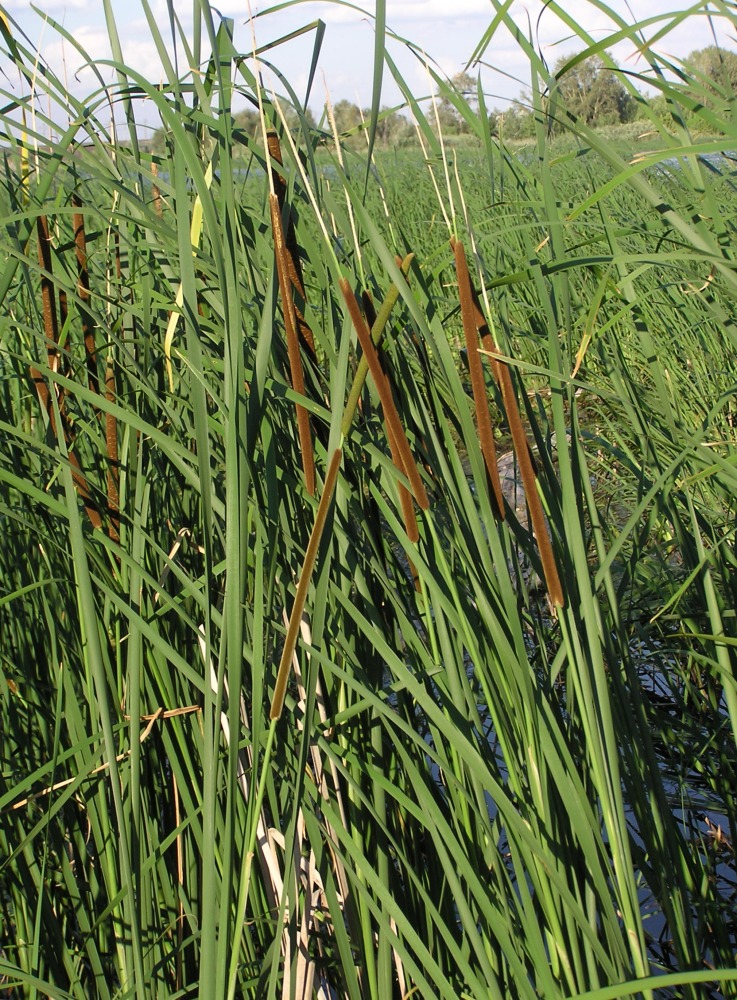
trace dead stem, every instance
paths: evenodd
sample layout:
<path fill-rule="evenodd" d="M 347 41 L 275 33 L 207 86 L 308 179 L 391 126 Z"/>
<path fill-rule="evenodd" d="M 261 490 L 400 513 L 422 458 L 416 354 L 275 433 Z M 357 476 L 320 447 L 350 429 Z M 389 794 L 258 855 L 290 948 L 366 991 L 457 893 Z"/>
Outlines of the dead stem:
<path fill-rule="evenodd" d="M 491 357 L 496 366 L 502 398 L 523 485 L 531 522 L 541 559 L 545 581 L 551 603 L 557 607 L 564 607 L 564 598 L 537 484 L 537 478 L 516 398 L 508 365 L 499 360 L 499 353 L 489 333 L 484 347 L 490 346 L 492 350 Z"/>
<path fill-rule="evenodd" d="M 410 541 L 414 544 L 419 540 L 419 531 L 411 494 L 402 482 L 398 481 L 398 489 L 401 508 L 406 532 Z M 363 310 L 369 328 L 373 330 L 377 317 L 372 296 L 368 290 L 364 289 L 361 294 Z M 400 452 L 387 421 L 385 426 L 393 463 L 401 474 L 406 475 L 406 471 L 402 463 Z M 416 569 L 413 563 L 409 560 L 410 567 L 416 586 L 418 581 Z M 401 266 L 401 258 L 399 258 L 399 266 Z"/>
<path fill-rule="evenodd" d="M 310 353 L 312 359 L 316 361 L 316 352 L 313 333 L 302 312 L 306 300 L 303 276 L 293 220 L 290 211 L 284 236 L 285 256 L 288 278 L 301 302 L 293 304 L 300 340 Z M 284 177 L 271 165 L 271 172 L 274 188 L 279 204 L 280 212 L 283 212 L 286 199 L 287 186 Z M 281 165 L 283 161 L 278 135 L 274 130 L 267 130 L 268 151 L 270 158 Z"/>
<path fill-rule="evenodd" d="M 48 224 L 45 216 L 39 216 L 37 225 L 38 237 L 38 257 L 42 272 L 41 276 L 42 306 L 48 365 L 51 372 L 58 372 L 60 363 L 60 353 L 58 349 L 58 319 L 55 306 L 52 272 L 52 262 Z M 73 482 L 84 503 L 85 509 L 94 528 L 100 528 L 102 523 L 98 511 L 94 508 L 86 478 L 82 472 L 77 456 L 71 449 L 73 435 L 65 415 L 63 390 L 56 390 L 58 407 L 61 423 L 60 432 L 63 437 L 72 471 Z M 29 370 L 35 385 L 38 397 L 42 407 L 46 410 L 51 430 L 58 439 L 55 410 L 48 387 L 44 378 L 36 368 L 31 366 Z"/>
<path fill-rule="evenodd" d="M 270 720 L 279 719 L 282 712 L 290 670 L 308 590 L 319 547 L 336 484 L 342 456 L 342 449 L 338 448 L 333 454 L 329 464 L 322 494 L 319 502 L 302 569 L 290 617 L 285 643 L 280 662 L 270 712 Z"/>
<path fill-rule="evenodd" d="M 58 349 L 59 329 L 54 295 L 52 274 L 53 270 L 49 229 L 46 216 L 40 215 L 37 221 L 38 247 L 38 259 L 42 272 L 41 277 L 42 311 L 47 352 L 48 367 L 53 372 L 58 372 L 60 368 L 60 353 Z M 63 412 L 64 398 L 63 390 L 57 389 L 59 407 Z"/>
<path fill-rule="evenodd" d="M 498 467 L 486 387 L 479 351 L 479 342 L 470 277 L 462 241 L 452 239 L 451 244 L 455 258 L 460 303 L 472 389 L 475 406 L 479 439 L 494 497 L 496 512 L 501 519 L 504 515 L 504 501 Z"/>
<path fill-rule="evenodd" d="M 365 354 L 360 360 L 344 410 L 343 419 L 341 425 L 341 433 L 344 437 L 348 436 L 350 429 L 360 398 L 368 371 L 368 363 Z M 378 346 L 382 338 L 392 310 L 399 296 L 399 287 L 393 283 L 389 290 L 371 330 L 371 338 L 374 345 Z M 401 263 L 401 271 L 406 277 L 415 254 L 410 253 Z"/>
<path fill-rule="evenodd" d="M 70 449 L 72 436 L 65 419 L 64 414 L 60 412 L 62 427 L 62 432 L 67 450 L 68 459 L 72 468 L 72 477 L 76 489 L 82 498 L 86 512 L 94 528 L 101 528 L 102 521 L 99 513 L 93 504 L 86 478 L 82 472 L 76 454 Z M 53 435 L 58 438 L 54 409 L 48 387 L 43 376 L 34 366 L 29 366 L 29 373 L 35 385 L 38 397 L 42 407 L 46 412 Z"/>
<path fill-rule="evenodd" d="M 429 509 L 429 500 L 410 449 L 391 391 L 388 380 L 383 370 L 366 321 L 361 313 L 356 297 L 346 279 L 341 278 L 340 287 L 370 371 L 374 380 L 382 405 L 389 434 L 390 446 L 392 435 L 401 463 L 400 469 L 407 477 L 418 505 L 424 510 Z"/>
<path fill-rule="evenodd" d="M 89 388 L 95 393 L 99 393 L 99 381 L 97 367 L 94 321 L 88 307 L 90 296 L 90 288 L 87 258 L 85 225 L 83 212 L 73 212 L 73 224 L 78 273 L 78 294 L 82 304 L 81 311 L 82 329 L 84 341 Z M 75 193 L 72 197 L 72 203 L 75 208 L 82 208 L 82 201 Z"/>
<path fill-rule="evenodd" d="M 294 305 L 287 265 L 287 253 L 284 241 L 281 214 L 277 195 L 273 194 L 269 196 L 278 277 L 283 307 L 286 337 L 293 390 L 303 396 L 305 392 L 303 372 L 296 326 Z M 301 404 L 296 402 L 296 414 L 306 489 L 311 496 L 315 496 L 315 476 L 313 450 L 308 410 Z"/>

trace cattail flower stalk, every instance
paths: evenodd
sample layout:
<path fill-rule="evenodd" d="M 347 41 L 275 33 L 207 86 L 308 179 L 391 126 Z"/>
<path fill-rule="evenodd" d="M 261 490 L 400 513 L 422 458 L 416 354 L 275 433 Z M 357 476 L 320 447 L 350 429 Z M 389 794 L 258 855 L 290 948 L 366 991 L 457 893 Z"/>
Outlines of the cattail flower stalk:
<path fill-rule="evenodd" d="M 504 501 L 499 473 L 488 399 L 479 350 L 479 339 L 470 278 L 463 244 L 459 239 L 451 241 L 455 259 L 462 319 L 480 444 L 493 494 L 497 514 L 501 519 L 504 515 Z"/>
<path fill-rule="evenodd" d="M 304 380 L 291 284 L 289 279 L 286 250 L 280 209 L 277 194 L 269 195 L 276 258 L 277 272 L 283 307 L 287 345 L 293 389 L 302 396 L 305 392 Z M 307 408 L 297 402 L 296 409 L 298 431 L 306 489 L 312 497 L 315 493 L 315 475 L 312 439 Z"/>
<path fill-rule="evenodd" d="M 393 441 L 401 462 L 400 468 L 407 477 L 418 505 L 425 510 L 429 508 L 429 500 L 410 449 L 386 376 L 382 368 L 376 348 L 355 296 L 347 280 L 343 278 L 340 282 L 340 287 L 370 371 L 379 395 L 389 433 L 390 442 Z"/>
<path fill-rule="evenodd" d="M 296 647 L 300 624 L 306 601 L 309 586 L 336 484 L 343 452 L 339 448 L 334 451 L 329 464 L 323 489 L 306 552 L 289 621 L 286 638 L 279 666 L 270 712 L 270 719 L 275 720 L 281 718 L 293 656 Z"/>

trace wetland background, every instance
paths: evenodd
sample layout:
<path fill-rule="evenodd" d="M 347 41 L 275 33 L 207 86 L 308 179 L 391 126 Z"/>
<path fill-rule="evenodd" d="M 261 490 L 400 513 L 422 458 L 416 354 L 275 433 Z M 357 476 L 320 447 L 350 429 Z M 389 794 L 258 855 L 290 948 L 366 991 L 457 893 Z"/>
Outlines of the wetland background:
<path fill-rule="evenodd" d="M 377 2 L 377 88 L 364 124 L 336 137 L 327 116 L 315 122 L 288 81 L 232 47 L 232 23 L 198 0 L 194 36 L 173 31 L 187 72 L 177 75 L 154 18 L 150 30 L 169 72 L 163 85 L 139 78 L 116 57 L 116 81 L 77 101 L 7 22 L 1 30 L 14 85 L 3 83 L 0 298 L 0 730 L 0 973 L 7 996 L 96 997 L 719 997 L 737 993 L 735 831 L 737 744 L 735 519 L 736 465 L 735 95 L 729 77 L 674 65 L 641 40 L 652 24 L 616 26 L 642 51 L 643 73 L 609 67 L 637 107 L 637 120 L 612 131 L 590 125 L 563 84 L 588 55 L 607 61 L 608 38 L 577 37 L 578 54 L 552 72 L 524 36 L 517 39 L 530 61 L 529 137 L 511 140 L 491 125 L 483 91 L 470 95 L 430 69 L 436 100 L 419 100 L 399 77 L 415 125 L 412 145 L 382 149 L 380 76 L 396 70 L 383 46 L 383 4 Z M 526 493 L 522 506 L 497 489 L 496 469 L 507 452 Z M 137 107 L 154 104 L 163 128 L 154 151 L 138 139 Z M 242 129 L 231 112 L 236 98 L 250 100 L 259 128 Z M 734 15 L 729 4 L 702 5 L 688 16 Z M 463 123 L 462 137 L 443 127 L 441 104 Z M 659 17 L 663 38 L 684 13 Z M 495 4 L 495 25 L 508 21 L 507 4 Z M 660 103 L 640 96 L 645 77 Z M 126 124 L 111 129 L 111 105 Z"/>

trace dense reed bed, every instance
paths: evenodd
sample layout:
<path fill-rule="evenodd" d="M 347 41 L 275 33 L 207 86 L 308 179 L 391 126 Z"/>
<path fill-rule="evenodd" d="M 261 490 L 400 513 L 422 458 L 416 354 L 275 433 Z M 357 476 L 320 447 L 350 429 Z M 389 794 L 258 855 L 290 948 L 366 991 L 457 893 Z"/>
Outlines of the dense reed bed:
<path fill-rule="evenodd" d="M 337 153 L 328 122 L 310 129 L 297 98 L 232 47 L 232 23 L 198 0 L 193 35 L 172 27 L 185 75 L 179 78 L 148 3 L 141 1 L 166 72 L 156 87 L 123 64 L 110 5 L 106 4 L 116 80 L 77 102 L 9 22 L 3 36 L 3 161 L 0 293 L 0 731 L 0 983 L 10 996 L 103 997 L 589 998 L 734 996 L 737 992 L 734 848 L 737 752 L 735 516 L 737 512 L 734 125 L 729 96 L 707 86 L 667 82 L 669 65 L 646 48 L 626 87 L 647 71 L 670 102 L 667 122 L 643 108 L 643 137 L 627 160 L 612 140 L 568 116 L 546 66 L 526 40 L 538 134 L 523 156 L 490 136 L 485 117 L 439 77 L 433 81 L 469 124 L 471 139 L 446 150 L 429 105 L 412 94 L 385 50 L 385 5 L 376 3 L 375 128 L 382 71 L 396 75 L 424 146 L 402 154 Z M 167 136 L 162 156 L 142 151 L 135 125 L 141 99 L 156 107 Z M 245 98 L 261 109 L 264 134 L 256 140 L 233 129 L 232 108 Z M 508 450 L 520 471 L 510 494 L 497 470 Z M 581 51 L 605 53 L 608 41 L 578 30 Z M 508 4 L 495 4 L 494 29 L 508 22 Z M 685 15 L 661 16 L 662 38 Z M 110 105 L 128 124 L 111 132 Z M 617 27 L 636 44 L 641 25 Z"/>

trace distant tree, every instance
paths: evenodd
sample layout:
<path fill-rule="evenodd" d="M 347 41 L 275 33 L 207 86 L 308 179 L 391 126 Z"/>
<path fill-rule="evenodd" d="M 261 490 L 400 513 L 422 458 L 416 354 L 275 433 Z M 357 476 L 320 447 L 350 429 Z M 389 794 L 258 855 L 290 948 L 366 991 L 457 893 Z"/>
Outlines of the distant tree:
<path fill-rule="evenodd" d="M 605 125 L 633 121 L 637 114 L 638 103 L 625 87 L 616 73 L 609 68 L 601 56 L 595 55 L 584 60 L 561 75 L 561 71 L 570 60 L 570 56 L 564 56 L 556 63 L 555 72 L 558 77 L 557 91 L 565 110 L 588 125 Z"/>
<path fill-rule="evenodd" d="M 469 128 L 467 123 L 447 92 L 441 89 L 438 94 L 438 116 L 440 127 L 444 134 L 454 135 L 467 133 Z M 460 95 L 474 108 L 476 104 L 476 97 L 477 89 L 476 80 L 468 73 L 462 72 L 455 75 L 450 81 L 450 88 Z"/>
<path fill-rule="evenodd" d="M 531 110 L 519 101 L 515 101 L 505 110 L 495 109 L 489 115 L 489 125 L 492 135 L 505 139 L 527 139 L 534 135 L 535 118 Z"/>
<path fill-rule="evenodd" d="M 668 96 L 660 95 L 650 101 L 650 107 L 666 125 L 674 122 L 697 131 L 712 130 L 719 132 L 728 122 L 734 120 L 734 109 L 737 96 L 737 52 L 714 45 L 691 52 L 683 62 L 680 80 L 677 87 L 668 92 Z M 679 91 L 687 94 L 699 107 L 695 110 L 677 100 Z"/>
<path fill-rule="evenodd" d="M 165 129 L 162 127 L 155 130 L 151 137 L 151 150 L 154 155 L 163 155 L 166 150 L 166 134 Z"/>
<path fill-rule="evenodd" d="M 336 128 L 339 134 L 351 132 L 359 129 L 362 123 L 362 113 L 360 107 L 356 104 L 344 98 L 333 105 L 333 112 Z"/>
<path fill-rule="evenodd" d="M 262 131 L 259 113 L 256 109 L 250 107 L 234 115 L 234 127 L 244 132 L 251 138 L 259 139 Z M 310 126 L 315 127 L 315 120 L 311 111 L 307 108 L 299 113 L 290 105 L 281 104 L 281 108 L 288 126 L 291 131 L 300 128 L 300 114 L 304 117 Z"/>
<path fill-rule="evenodd" d="M 361 109 L 358 105 L 343 98 L 332 107 L 337 130 L 343 143 L 358 149 L 366 149 L 366 133 L 370 125 L 372 111 L 368 108 Z M 413 133 L 413 128 L 408 119 L 394 110 L 384 106 L 380 108 L 376 129 L 376 143 L 385 148 L 395 145 L 405 144 Z"/>
<path fill-rule="evenodd" d="M 241 134 L 240 138 L 235 141 L 242 141 L 242 133 L 258 143 L 261 139 L 262 132 L 259 114 L 256 108 L 250 106 L 234 114 L 233 120 L 233 130 Z M 310 110 L 306 109 L 298 113 L 292 106 L 283 104 L 281 105 L 289 129 L 293 132 L 301 126 L 300 115 L 305 118 L 309 126 L 314 128 L 316 124 L 314 116 Z M 166 150 L 166 132 L 165 128 L 158 128 L 152 135 L 150 141 L 151 151 L 156 155 L 163 155 Z M 267 118 L 267 123 L 272 121 L 272 116 Z"/>
<path fill-rule="evenodd" d="M 258 111 L 254 108 L 248 108 L 234 114 L 234 128 L 244 133 L 250 138 L 255 138 L 261 134 L 261 130 L 260 117 Z"/>
<path fill-rule="evenodd" d="M 737 55 L 734 51 L 713 45 L 699 50 L 693 50 L 684 62 L 683 71 L 693 79 L 698 89 L 704 88 L 715 96 L 730 99 L 737 94 Z"/>
<path fill-rule="evenodd" d="M 381 108 L 377 125 L 377 142 L 385 148 L 402 145 L 408 143 L 414 135 L 414 130 L 412 124 L 404 115 L 387 108 Z M 367 123 L 370 119 L 370 113 L 367 108 L 364 113 L 364 117 Z"/>

